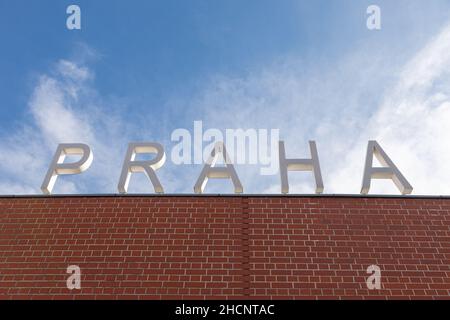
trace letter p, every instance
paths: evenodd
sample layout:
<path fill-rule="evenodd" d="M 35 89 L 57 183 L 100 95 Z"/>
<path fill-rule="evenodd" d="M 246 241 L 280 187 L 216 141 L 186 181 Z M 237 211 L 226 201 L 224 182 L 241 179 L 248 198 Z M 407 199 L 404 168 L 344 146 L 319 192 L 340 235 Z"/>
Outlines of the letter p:
<path fill-rule="evenodd" d="M 85 144 L 73 143 L 75 144 L 59 144 L 48 171 L 42 184 L 41 189 L 44 194 L 51 194 L 54 186 L 57 179 L 58 175 L 77 174 L 84 172 L 89 168 L 93 160 L 93 155 L 89 146 Z M 81 155 L 81 157 L 78 161 L 70 163 L 64 163 L 65 157 L 68 155 Z"/>

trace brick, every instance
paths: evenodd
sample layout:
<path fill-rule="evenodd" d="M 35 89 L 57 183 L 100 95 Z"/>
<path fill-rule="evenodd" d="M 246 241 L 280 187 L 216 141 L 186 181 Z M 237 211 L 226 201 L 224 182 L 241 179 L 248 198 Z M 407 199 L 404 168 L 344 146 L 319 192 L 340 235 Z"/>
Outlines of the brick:
<path fill-rule="evenodd" d="M 138 196 L 134 197 L 69 196 L 65 197 L 0 197 L 0 299 L 255 299 L 283 299 L 450 299 L 450 199 L 442 198 L 305 197 L 255 196 L 188 196 Z M 78 264 L 82 271 L 82 290 L 71 292 L 66 287 L 66 269 L 69 264 Z M 377 264 L 382 272 L 382 290 L 373 291 L 366 288 L 367 266 Z"/>

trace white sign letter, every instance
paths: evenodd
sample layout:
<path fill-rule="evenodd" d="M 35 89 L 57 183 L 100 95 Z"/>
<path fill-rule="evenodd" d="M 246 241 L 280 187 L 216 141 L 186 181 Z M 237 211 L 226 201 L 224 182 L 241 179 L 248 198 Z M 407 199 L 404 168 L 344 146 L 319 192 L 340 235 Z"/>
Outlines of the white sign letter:
<path fill-rule="evenodd" d="M 74 174 L 78 174 L 83 172 L 87 170 L 90 166 L 93 160 L 93 155 L 89 146 L 85 144 L 59 144 L 43 183 L 40 189 L 46 194 L 51 194 L 52 190 L 57 179 L 58 175 Z M 65 155 L 82 155 L 81 159 L 74 163 L 64 163 Z"/>
<path fill-rule="evenodd" d="M 203 193 L 205 187 L 209 178 L 220 178 L 231 179 L 234 186 L 235 193 L 243 193 L 243 188 L 232 163 L 226 151 L 225 146 L 223 142 L 217 142 L 214 147 L 209 158 L 202 171 L 194 187 L 195 193 L 199 194 Z M 222 154 L 225 161 L 225 167 L 214 167 L 220 154 Z"/>
<path fill-rule="evenodd" d="M 319 194 L 323 192 L 324 188 L 320 167 L 319 159 L 315 142 L 311 141 L 309 142 L 311 155 L 312 159 L 286 159 L 284 141 L 279 141 L 279 163 L 281 179 L 281 191 L 285 194 L 289 193 L 288 171 L 313 171 L 316 184 L 316 190 L 315 192 Z"/>
<path fill-rule="evenodd" d="M 376 141 L 369 141 L 368 146 L 366 157 L 365 167 L 361 192 L 361 194 L 368 194 L 370 187 L 371 183 L 371 179 L 391 179 L 395 184 L 399 190 L 403 195 L 409 194 L 412 192 L 413 188 L 401 173 L 381 147 Z M 372 167 L 373 158 L 374 154 L 378 160 L 384 167 Z"/>
<path fill-rule="evenodd" d="M 118 186 L 118 191 L 121 193 L 127 193 L 129 182 L 132 173 L 141 172 L 146 173 L 154 187 L 156 193 L 164 193 L 163 188 L 155 173 L 155 171 L 164 165 L 166 159 L 164 149 L 162 145 L 158 143 L 130 143 L 128 149 L 124 162 Z M 135 160 L 137 154 L 146 154 L 144 153 L 156 154 L 155 158 L 151 160 L 145 160 L 141 161 Z"/>

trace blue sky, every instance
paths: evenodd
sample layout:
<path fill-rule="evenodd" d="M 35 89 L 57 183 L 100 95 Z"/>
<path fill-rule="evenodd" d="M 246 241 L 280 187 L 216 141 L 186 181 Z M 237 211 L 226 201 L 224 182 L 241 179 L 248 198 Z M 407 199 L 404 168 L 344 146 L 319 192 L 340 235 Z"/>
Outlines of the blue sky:
<path fill-rule="evenodd" d="M 20 1 L 1 1 L 1 25 L 3 44 L 1 66 L 1 94 L 10 108 L 1 108 L 3 119 L 16 120 L 18 115 L 10 110 L 23 111 L 26 107 L 26 99 L 33 73 L 39 73 L 50 68 L 53 63 L 63 57 L 85 59 L 78 51 L 80 45 L 88 45 L 101 57 L 95 63 L 97 89 L 104 95 L 131 98 L 134 109 L 157 107 L 174 95 L 187 93 L 211 74 L 222 73 L 238 76 L 245 74 L 249 69 L 257 68 L 271 62 L 278 57 L 297 55 L 307 58 L 319 56 L 333 57 L 363 36 L 364 30 L 359 34 L 350 35 L 352 28 L 347 11 L 356 12 L 351 19 L 354 25 L 363 24 L 365 6 L 360 4 L 340 6 L 338 1 L 331 2 L 327 1 L 282 1 L 278 3 L 269 1 L 77 1 L 82 10 L 82 31 L 68 31 L 65 27 L 65 8 L 73 2 L 48 0 L 34 2 Z"/>
<path fill-rule="evenodd" d="M 415 193 L 450 194 L 450 188 L 442 180 L 450 171 L 445 161 L 450 155 L 445 149 L 447 102 L 448 63 L 445 59 L 450 2 L 438 0 L 428 1 L 299 0 L 155 1 L 122 1 L 0 0 L 0 109 L 1 193 L 37 193 L 57 144 L 66 139 L 89 143 L 94 149 L 94 163 L 89 171 L 79 176 L 59 178 L 55 193 L 114 193 L 127 143 L 133 141 L 160 141 L 170 151 L 170 134 L 177 128 L 192 129 L 194 120 L 202 120 L 205 126 L 224 130 L 228 128 L 252 128 L 279 129 L 292 157 L 307 157 L 307 140 L 313 139 L 317 141 L 327 193 L 358 193 L 367 140 L 377 138 L 415 188 Z M 190 193 L 202 166 L 176 166 L 167 162 L 158 174 L 167 192 Z M 237 167 L 247 193 L 280 193 L 278 175 L 262 177 L 254 166 Z M 381 7 L 382 30 L 371 31 L 366 28 L 366 9 L 371 3 Z M 66 7 L 75 3 L 81 7 L 82 30 L 66 29 Z M 291 182 L 295 192 L 313 192 L 312 178 L 306 173 L 294 173 Z M 153 192 L 145 177 L 136 177 L 132 182 L 131 192 Z M 373 191 L 381 193 L 398 193 L 389 182 L 376 182 Z M 232 192 L 229 184 L 221 182 L 207 187 L 209 192 Z"/>

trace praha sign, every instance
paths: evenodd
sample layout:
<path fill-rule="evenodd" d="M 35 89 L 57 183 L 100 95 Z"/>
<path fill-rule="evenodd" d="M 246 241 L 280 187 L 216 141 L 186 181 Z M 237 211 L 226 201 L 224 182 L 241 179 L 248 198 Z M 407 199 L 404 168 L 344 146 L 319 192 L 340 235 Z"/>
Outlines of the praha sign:
<path fill-rule="evenodd" d="M 141 143 L 130 143 L 125 157 L 118 185 L 118 191 L 123 194 L 127 193 L 130 178 L 133 173 L 145 173 L 152 184 L 156 193 L 164 193 L 164 189 L 155 172 L 164 165 L 166 158 L 164 148 L 161 144 L 153 142 L 143 142 Z M 46 194 L 51 194 L 56 181 L 59 175 L 78 174 L 87 170 L 93 162 L 93 154 L 91 149 L 88 145 L 80 143 L 73 143 L 69 144 L 59 144 L 48 171 L 40 189 Z M 387 179 L 392 180 L 402 195 L 410 194 L 413 188 L 381 147 L 376 141 L 369 141 L 366 155 L 361 194 L 369 194 L 371 179 Z M 216 142 L 194 186 L 194 192 L 198 194 L 203 193 L 209 179 L 230 179 L 233 184 L 235 193 L 243 193 L 244 189 L 223 142 Z M 305 159 L 286 159 L 284 142 L 279 140 L 279 168 L 281 180 L 281 192 L 285 194 L 289 193 L 288 171 L 309 171 L 313 173 L 316 186 L 315 190 L 318 195 L 324 191 L 324 187 L 316 144 L 313 140 L 309 142 L 311 158 Z M 137 154 L 155 154 L 152 160 L 135 160 Z M 69 163 L 64 162 L 66 155 L 78 155 L 82 157 L 77 161 Z M 383 167 L 373 167 L 373 159 L 374 154 Z M 224 166 L 216 166 L 219 158 L 223 161 Z"/>

